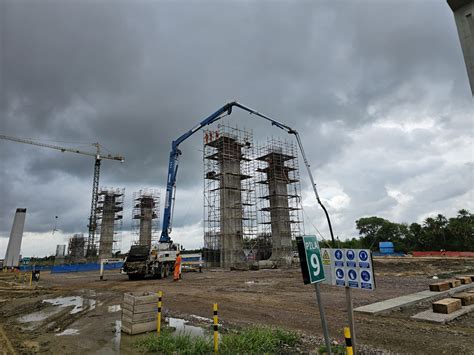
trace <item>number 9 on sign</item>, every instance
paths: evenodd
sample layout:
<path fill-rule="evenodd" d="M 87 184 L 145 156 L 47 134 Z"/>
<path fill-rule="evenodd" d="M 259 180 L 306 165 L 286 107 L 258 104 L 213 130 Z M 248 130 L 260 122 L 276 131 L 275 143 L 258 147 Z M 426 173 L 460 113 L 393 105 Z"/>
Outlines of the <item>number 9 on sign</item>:
<path fill-rule="evenodd" d="M 312 268 L 314 269 L 313 272 L 314 276 L 318 276 L 320 272 L 320 266 L 319 259 L 317 255 L 318 254 L 312 254 L 310 259 Z"/>

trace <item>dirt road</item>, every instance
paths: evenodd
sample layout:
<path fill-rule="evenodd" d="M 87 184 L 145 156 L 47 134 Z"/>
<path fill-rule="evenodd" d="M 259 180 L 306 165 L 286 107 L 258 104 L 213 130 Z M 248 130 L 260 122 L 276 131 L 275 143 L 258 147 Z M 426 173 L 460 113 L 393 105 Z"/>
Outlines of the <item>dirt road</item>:
<path fill-rule="evenodd" d="M 202 273 L 186 273 L 182 281 L 176 283 L 169 279 L 159 280 L 128 281 L 126 277 L 115 272 L 106 274 L 106 281 L 99 281 L 97 273 L 42 274 L 40 284 L 34 291 L 20 285 L 5 276 L 0 277 L 0 323 L 7 338 L 17 353 L 39 352 L 56 353 L 95 353 L 99 354 L 132 353 L 134 338 L 119 333 L 120 305 L 124 291 L 163 291 L 164 312 L 169 316 L 186 319 L 197 325 L 210 324 L 212 315 L 212 303 L 218 302 L 220 310 L 220 318 L 225 328 L 236 328 L 256 324 L 277 326 L 299 331 L 304 334 L 308 348 L 316 348 L 321 341 L 322 333 L 313 287 L 303 285 L 300 270 L 296 268 L 287 270 L 282 269 L 238 272 L 234 271 L 209 270 Z M 426 304 L 412 307 L 383 316 L 372 316 L 356 314 L 357 341 L 367 349 L 377 349 L 387 353 L 464 354 L 474 353 L 474 314 L 469 314 L 447 325 L 438 325 L 410 320 L 410 316 L 430 306 Z M 474 273 L 474 259 L 385 259 L 375 261 L 377 288 L 374 292 L 354 290 L 354 307 L 427 289 L 433 275 L 446 275 L 460 273 Z M 331 338 L 343 342 L 342 328 L 346 323 L 345 295 L 343 289 L 322 285 L 322 291 Z M 4 344 L 6 340 L 0 338 L 0 344 Z"/>

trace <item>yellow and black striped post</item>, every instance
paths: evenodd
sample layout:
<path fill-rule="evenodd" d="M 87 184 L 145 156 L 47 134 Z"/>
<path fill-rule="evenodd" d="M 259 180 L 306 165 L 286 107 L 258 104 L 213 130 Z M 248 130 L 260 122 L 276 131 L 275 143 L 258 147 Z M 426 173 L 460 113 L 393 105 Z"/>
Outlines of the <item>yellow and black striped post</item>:
<path fill-rule="evenodd" d="M 213 334 L 214 348 L 214 352 L 217 353 L 218 351 L 218 307 L 217 303 L 215 303 L 213 309 Z"/>
<path fill-rule="evenodd" d="M 33 276 L 33 272 L 31 272 L 30 274 L 29 283 L 30 288 L 32 285 Z"/>
<path fill-rule="evenodd" d="M 352 344 L 351 334 L 350 329 L 349 327 L 344 327 L 344 334 L 346 345 L 346 354 L 348 355 L 352 355 L 354 354 Z"/>
<path fill-rule="evenodd" d="M 158 294 L 158 304 L 157 321 L 157 334 L 159 335 L 161 331 L 161 317 L 162 299 L 162 291 L 159 291 Z"/>

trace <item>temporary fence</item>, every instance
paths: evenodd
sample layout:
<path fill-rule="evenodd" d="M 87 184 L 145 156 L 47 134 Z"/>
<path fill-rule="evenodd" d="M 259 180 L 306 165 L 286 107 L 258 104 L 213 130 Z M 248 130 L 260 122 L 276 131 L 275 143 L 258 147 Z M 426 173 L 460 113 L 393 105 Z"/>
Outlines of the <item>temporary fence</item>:
<path fill-rule="evenodd" d="M 51 270 L 53 266 L 51 265 L 21 265 L 18 269 L 22 272 L 27 272 L 35 270 L 38 271 L 47 271 Z"/>
<path fill-rule="evenodd" d="M 51 273 L 62 273 L 75 272 L 100 271 L 100 263 L 85 263 L 83 264 L 74 264 L 56 265 L 51 268 Z M 110 270 L 119 269 L 123 266 L 123 262 L 117 262 L 115 263 L 104 264 L 104 270 Z"/>

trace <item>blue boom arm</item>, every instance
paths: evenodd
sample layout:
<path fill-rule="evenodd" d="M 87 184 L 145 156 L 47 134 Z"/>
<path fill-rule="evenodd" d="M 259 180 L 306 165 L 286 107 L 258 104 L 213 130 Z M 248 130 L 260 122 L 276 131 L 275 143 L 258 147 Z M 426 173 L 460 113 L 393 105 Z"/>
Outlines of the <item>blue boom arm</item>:
<path fill-rule="evenodd" d="M 181 152 L 179 149 L 179 145 L 199 130 L 208 125 L 209 125 L 218 120 L 225 114 L 230 115 L 233 105 L 230 103 L 225 105 L 215 112 L 203 120 L 193 128 L 172 142 L 168 170 L 167 181 L 166 196 L 163 220 L 161 236 L 159 242 L 162 243 L 170 243 L 171 239 L 169 235 L 171 231 L 171 222 L 174 203 L 176 183 L 178 167 L 178 162 Z"/>
<path fill-rule="evenodd" d="M 321 201 L 318 194 L 313 176 L 303 148 L 301 140 L 297 131 L 286 125 L 237 102 L 234 101 L 226 104 L 215 112 L 203 120 L 197 125 L 174 141 L 172 143 L 169 161 L 167 181 L 166 197 L 165 204 L 161 236 L 159 242 L 162 243 L 171 243 L 171 239 L 169 235 L 171 231 L 171 223 L 174 204 L 176 182 L 178 167 L 178 162 L 181 152 L 178 147 L 185 140 L 204 127 L 211 124 L 225 116 L 231 114 L 234 106 L 239 108 L 249 113 L 267 121 L 290 134 L 294 134 L 298 144 L 305 164 L 318 202 L 324 211 L 327 219 L 332 240 L 334 241 L 332 227 L 328 213 Z"/>

